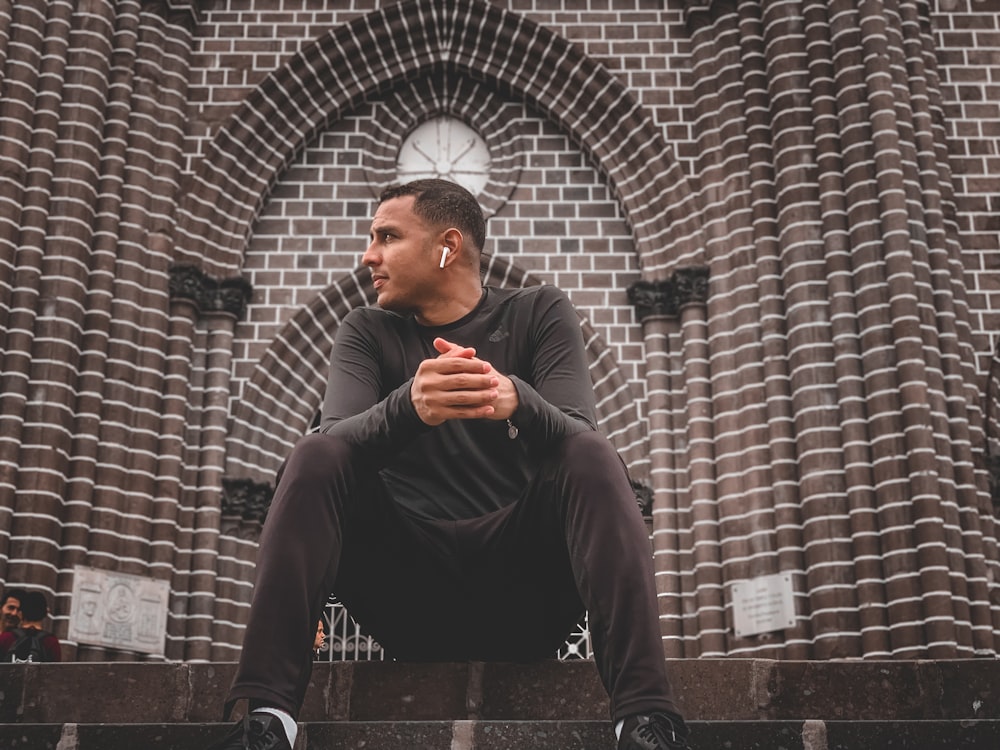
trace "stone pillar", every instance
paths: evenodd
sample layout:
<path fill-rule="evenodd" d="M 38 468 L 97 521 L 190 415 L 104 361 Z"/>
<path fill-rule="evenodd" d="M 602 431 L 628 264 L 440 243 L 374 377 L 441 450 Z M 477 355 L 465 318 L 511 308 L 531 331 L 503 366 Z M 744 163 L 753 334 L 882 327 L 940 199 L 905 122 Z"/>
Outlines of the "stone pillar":
<path fill-rule="evenodd" d="M 204 376 L 196 436 L 189 441 L 193 466 L 197 467 L 189 497 L 196 503 L 189 570 L 185 658 L 189 660 L 206 660 L 212 657 L 213 625 L 215 618 L 217 565 L 229 409 L 233 329 L 237 320 L 242 316 L 251 292 L 249 284 L 239 277 L 217 281 L 204 277 L 200 303 L 202 318 L 204 349 Z"/>
<path fill-rule="evenodd" d="M 711 442 L 700 442 L 692 425 L 704 419 L 703 408 L 712 404 L 704 399 L 700 386 L 709 386 L 708 380 L 677 372 L 669 342 L 680 340 L 685 363 L 699 360 L 689 349 L 705 345 L 704 324 L 708 285 L 708 268 L 690 267 L 677 270 L 669 279 L 636 282 L 627 291 L 642 324 L 646 349 L 649 404 L 651 476 L 654 490 L 653 517 L 654 566 L 661 603 L 661 625 L 666 656 L 676 658 L 701 652 L 697 645 L 702 632 L 722 634 L 721 588 L 717 544 L 698 544 L 698 554 L 711 556 L 716 562 L 715 576 L 704 573 L 694 581 L 686 551 L 691 548 L 690 534 L 695 516 L 714 513 L 712 502 L 692 504 L 690 493 L 706 486 L 697 480 L 703 470 L 713 471 L 711 461 L 704 462 L 703 448 L 711 452 Z M 694 615 L 685 611 L 685 598 L 695 592 L 701 599 Z M 683 379 L 687 387 L 684 406 L 671 397 L 678 387 L 677 379 Z M 698 414 L 692 423 L 691 410 Z"/>

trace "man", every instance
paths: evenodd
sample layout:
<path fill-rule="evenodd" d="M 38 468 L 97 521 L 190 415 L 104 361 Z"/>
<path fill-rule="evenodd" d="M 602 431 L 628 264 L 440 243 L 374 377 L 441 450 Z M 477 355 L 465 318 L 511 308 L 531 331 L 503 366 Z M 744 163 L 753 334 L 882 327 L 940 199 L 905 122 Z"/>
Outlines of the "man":
<path fill-rule="evenodd" d="M 19 626 L 21 622 L 21 607 L 25 592 L 19 588 L 7 588 L 0 603 L 0 631 L 6 631 L 11 630 Z"/>
<path fill-rule="evenodd" d="M 566 296 L 551 286 L 509 290 L 481 286 L 480 261 L 486 225 L 475 197 L 457 185 L 439 180 L 421 180 L 383 192 L 373 219 L 363 264 L 370 269 L 379 308 L 356 309 L 345 317 L 337 334 L 320 431 L 301 440 L 284 463 L 260 542 L 255 591 L 238 671 L 226 707 L 246 698 L 251 712 L 214 749 L 266 748 L 288 750 L 295 742 L 295 720 L 310 675 L 313 628 L 331 590 L 357 620 L 397 660 L 532 660 L 552 655 L 587 608 L 598 671 L 609 694 L 620 750 L 685 748 L 686 729 L 672 699 L 665 671 L 647 535 L 624 466 L 609 442 L 596 431 L 595 406 L 578 319 Z"/>
<path fill-rule="evenodd" d="M 48 614 L 48 607 L 44 594 L 38 591 L 23 592 L 21 603 L 21 619 L 19 627 L 0 633 L 0 661 L 29 662 L 57 662 L 61 660 L 61 646 L 56 636 L 42 628 L 43 621 Z"/>

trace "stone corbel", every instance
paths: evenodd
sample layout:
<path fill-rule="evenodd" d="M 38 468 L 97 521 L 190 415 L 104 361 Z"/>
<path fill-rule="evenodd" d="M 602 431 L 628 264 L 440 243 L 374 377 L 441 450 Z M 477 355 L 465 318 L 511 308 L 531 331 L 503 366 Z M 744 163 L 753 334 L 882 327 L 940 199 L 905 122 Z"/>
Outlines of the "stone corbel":
<path fill-rule="evenodd" d="M 252 293 L 252 285 L 247 281 L 240 277 L 217 280 L 209 276 L 195 266 L 187 265 L 180 265 L 171 267 L 169 285 L 171 299 L 184 299 L 193 303 L 201 313 L 221 313 L 230 315 L 237 320 L 242 318 Z"/>
<path fill-rule="evenodd" d="M 246 521 L 264 522 L 274 491 L 270 484 L 257 482 L 245 478 L 237 479 L 230 479 L 224 478 L 222 482 L 223 487 L 222 504 L 222 516 L 227 517 L 238 517 Z"/>
<path fill-rule="evenodd" d="M 638 321 L 642 322 L 652 317 L 676 317 L 684 306 L 691 304 L 706 304 L 708 296 L 708 267 L 694 266 L 677 269 L 668 279 L 652 281 L 639 280 L 628 287 L 627 292 L 629 300 L 636 309 Z"/>
<path fill-rule="evenodd" d="M 688 304 L 706 304 L 708 299 L 708 285 L 709 275 L 708 268 L 703 266 L 693 266 L 678 269 L 673 275 L 678 311 Z"/>

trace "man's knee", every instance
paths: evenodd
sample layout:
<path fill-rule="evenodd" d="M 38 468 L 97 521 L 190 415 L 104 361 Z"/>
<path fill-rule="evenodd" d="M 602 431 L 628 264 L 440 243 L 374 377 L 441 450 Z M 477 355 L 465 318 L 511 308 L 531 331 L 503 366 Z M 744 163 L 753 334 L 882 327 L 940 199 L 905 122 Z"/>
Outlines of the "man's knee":
<path fill-rule="evenodd" d="M 605 436 L 598 432 L 591 430 L 568 436 L 559 443 L 554 459 L 572 473 L 583 472 L 604 473 L 610 471 L 625 472 L 625 467 L 613 445 Z"/>
<path fill-rule="evenodd" d="M 611 442 L 597 431 L 587 431 L 570 436 L 562 441 L 551 456 L 548 471 L 568 486 L 579 488 L 582 497 L 601 496 L 605 501 L 618 495 L 624 500 L 634 497 L 625 465 Z"/>
<path fill-rule="evenodd" d="M 328 478 L 336 475 L 344 469 L 352 466 L 356 461 L 352 447 L 341 438 L 322 433 L 313 433 L 305 436 L 298 441 L 286 459 L 278 473 L 277 482 L 315 478 Z"/>

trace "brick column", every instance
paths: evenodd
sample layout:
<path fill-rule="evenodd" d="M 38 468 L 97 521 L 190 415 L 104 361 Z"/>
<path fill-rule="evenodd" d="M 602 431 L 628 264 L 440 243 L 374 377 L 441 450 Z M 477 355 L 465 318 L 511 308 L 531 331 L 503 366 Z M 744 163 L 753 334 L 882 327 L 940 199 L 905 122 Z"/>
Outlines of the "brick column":
<path fill-rule="evenodd" d="M 191 660 L 206 660 L 212 657 L 212 634 L 215 611 L 217 564 L 224 470 L 226 457 L 226 437 L 228 429 L 233 330 L 237 319 L 242 316 L 251 291 L 249 285 L 242 279 L 234 278 L 208 285 L 201 307 L 205 331 L 203 396 L 200 411 L 198 447 L 196 451 L 197 484 L 192 488 L 197 509 L 194 518 L 194 532 L 192 540 L 185 658 Z"/>
<path fill-rule="evenodd" d="M 810 90 L 815 136 L 822 238 L 824 242 L 831 336 L 839 408 L 847 502 L 850 509 L 850 535 L 858 600 L 867 603 L 858 612 L 862 652 L 869 656 L 890 657 L 886 595 L 878 538 L 877 498 L 869 451 L 871 439 L 868 428 L 861 345 L 851 259 L 851 239 L 837 109 L 837 92 L 829 25 L 826 21 L 826 1 L 807 4 L 805 11 L 809 55 L 808 66 L 811 71 Z"/>
<path fill-rule="evenodd" d="M 168 327 L 156 478 L 153 499 L 153 525 L 150 555 L 150 570 L 153 575 L 170 577 L 171 585 L 171 608 L 168 616 L 166 654 L 167 659 L 184 659 L 188 580 L 190 565 L 191 529 L 194 524 L 195 509 L 185 505 L 184 479 L 190 415 L 192 362 L 194 355 L 195 330 L 199 311 L 199 276 L 193 268 L 171 270 L 171 303 Z"/>
<path fill-rule="evenodd" d="M 680 311 L 686 397 L 687 455 L 689 485 L 686 508 L 690 522 L 690 569 L 692 573 L 689 588 L 695 616 L 685 621 L 685 636 L 689 646 L 685 655 L 721 656 L 726 654 L 725 602 L 722 571 L 723 561 L 717 478 L 721 467 L 717 451 L 720 440 L 717 431 L 718 420 L 714 410 L 712 377 L 710 367 L 709 328 L 705 308 L 690 304 Z"/>
<path fill-rule="evenodd" d="M 123 1 L 117 4 L 113 33 L 109 41 L 106 102 L 104 107 L 103 146 L 94 213 L 92 244 L 89 262 L 89 280 L 84 301 L 76 382 L 73 435 L 65 489 L 65 506 L 59 566 L 60 608 L 64 615 L 68 610 L 74 565 L 88 564 L 89 523 L 99 451 L 98 442 L 99 426 L 102 420 L 103 390 L 110 328 L 119 216 L 126 150 L 132 74 L 136 48 L 139 3 Z M 76 644 L 66 642 L 63 647 L 65 659 L 78 659 Z"/>
<path fill-rule="evenodd" d="M 186 15 L 164 17 L 162 8 L 152 7 L 141 12 L 138 44 L 143 53 L 136 61 L 128 144 L 130 157 L 127 164 L 119 242 L 118 277 L 122 296 L 127 300 L 141 295 L 143 316 L 121 316 L 130 323 L 119 334 L 131 356 L 126 358 L 135 365 L 131 379 L 132 437 L 124 466 L 129 475 L 127 502 L 132 509 L 130 521 L 125 524 L 118 554 L 137 568 L 133 572 L 170 577 L 166 567 L 150 572 L 152 520 L 155 516 L 161 525 L 173 514 L 175 498 L 161 498 L 156 495 L 162 428 L 161 415 L 170 324 L 168 268 L 174 253 L 170 233 L 182 158 L 180 146 L 186 115 L 187 61 L 190 48 L 190 29 L 185 25 Z"/>
<path fill-rule="evenodd" d="M 194 266 L 175 266 L 171 271 L 171 319 L 161 437 L 160 470 L 156 491 L 156 528 L 154 561 L 172 576 L 173 613 L 168 628 L 168 658 L 203 660 L 212 658 L 212 629 L 217 618 L 215 597 L 223 485 L 221 467 L 225 459 L 225 441 L 229 411 L 231 342 L 233 325 L 243 314 L 251 289 L 243 279 L 215 280 Z"/>
<path fill-rule="evenodd" d="M 681 543 L 679 537 L 687 526 L 687 520 L 679 517 L 678 498 L 684 469 L 677 464 L 679 429 L 675 424 L 675 404 L 671 401 L 673 368 L 671 362 L 670 342 L 677 334 L 676 312 L 677 306 L 670 280 L 641 280 L 627 288 L 629 299 L 636 309 L 636 317 L 642 324 L 645 350 L 648 405 L 650 477 L 653 489 L 653 508 L 652 512 L 654 568 L 660 605 L 660 623 L 666 657 L 674 658 L 684 657 L 682 577 L 684 573 L 680 557 Z"/>
<path fill-rule="evenodd" d="M 3 70 L 7 59 L 8 47 L 10 41 L 11 25 L 13 18 L 13 4 L 12 0 L 0 0 L 0 70 Z"/>
<path fill-rule="evenodd" d="M 93 258 L 95 207 L 102 163 L 103 119 L 114 25 L 113 7 L 102 0 L 89 0 L 67 10 L 69 43 L 61 92 L 55 154 L 45 230 L 46 239 L 39 292 L 41 304 L 36 321 L 30 380 L 47 393 L 43 401 L 29 401 L 25 414 L 18 493 L 27 517 L 47 510 L 52 519 L 43 533 L 50 540 L 51 550 L 44 556 L 36 551 L 26 558 L 24 570 L 14 578 L 47 585 L 55 591 L 54 610 L 61 618 L 55 621 L 57 634 L 62 634 L 69 607 L 68 591 L 71 585 L 62 568 L 63 536 L 73 509 L 68 500 L 73 467 L 71 459 L 81 425 L 76 412 L 85 312 L 87 308 Z M 51 564 L 52 572 L 32 568 L 43 563 Z M 76 43 L 81 36 L 87 37 L 87 44 Z"/>
<path fill-rule="evenodd" d="M 853 580 L 854 563 L 844 471 L 832 334 L 824 243 L 817 241 L 822 228 L 814 138 L 802 138 L 817 117 L 809 86 L 813 76 L 808 65 L 808 46 L 797 10 L 775 6 L 764 11 L 759 23 L 763 72 L 764 55 L 784 73 L 764 78 L 763 103 L 770 101 L 776 126 L 769 146 L 766 134 L 760 137 L 761 153 L 750 158 L 755 165 L 765 153 L 770 154 L 767 185 L 758 185 L 752 195 L 753 204 L 774 212 L 769 221 L 768 273 L 774 272 L 765 290 L 765 272 L 761 268 L 762 308 L 768 300 L 770 323 L 763 326 L 765 362 L 778 361 L 781 367 L 765 367 L 765 378 L 779 385 L 782 420 L 770 415 L 773 443 L 773 462 L 799 492 L 775 498 L 775 529 L 783 528 L 787 544 L 781 569 L 797 572 L 796 588 L 808 591 L 808 607 L 799 607 L 799 627 L 785 631 L 786 643 L 795 644 L 798 657 L 837 658 L 858 653 L 859 604 Z M 812 636 L 812 650 L 803 642 Z"/>
<path fill-rule="evenodd" d="M 886 44 L 891 30 L 880 8 L 862 4 L 858 21 L 870 111 L 875 183 L 879 201 L 884 269 L 895 358 L 907 482 L 904 486 L 912 505 L 913 539 L 919 572 L 920 604 L 899 604 L 900 622 L 923 621 L 923 633 L 911 636 L 925 641 L 930 658 L 954 656 L 955 629 L 951 607 L 951 597 L 940 486 L 935 475 L 938 470 L 928 391 L 928 372 L 923 341 L 924 333 L 916 268 L 909 228 L 910 213 L 903 176 L 909 169 L 901 163 L 900 123 L 897 113 L 896 89 L 889 57 L 899 50 Z M 912 626 L 903 625 L 898 630 L 909 631 Z"/>
<path fill-rule="evenodd" d="M 29 581 L 54 592 L 63 514 L 63 496 L 71 436 L 80 314 L 87 284 L 87 268 L 93 211 L 92 196 L 99 133 L 79 125 L 94 126 L 92 99 L 102 95 L 100 59 L 107 60 L 107 50 L 70 47 L 70 35 L 77 20 L 70 2 L 54 2 L 49 5 L 39 73 L 32 147 L 21 212 L 20 251 L 37 249 L 42 260 L 31 292 L 35 293 L 28 372 L 30 387 L 24 406 L 8 575 L 12 580 Z M 81 69 L 80 76 L 64 81 L 67 69 Z M 103 19 L 97 15 L 94 25 L 99 27 Z"/>
<path fill-rule="evenodd" d="M 56 1 L 47 3 L 18 3 L 12 18 L 0 4 L 5 66 L 0 91 L 4 104 L 5 176 L 0 183 L 0 263 L 12 272 L 0 275 L 0 326 L 6 333 L 0 366 L 0 510 L 0 577 L 48 587 L 56 594 L 57 634 L 68 613 L 72 567 L 79 563 L 101 564 L 128 572 L 147 573 L 164 361 L 169 245 L 159 241 L 169 230 L 177 188 L 186 111 L 187 60 L 191 32 L 133 0 Z M 67 657 L 81 656 L 67 643 Z M 173 20 L 191 17 L 191 8 Z"/>
<path fill-rule="evenodd" d="M 799 528 L 799 490 L 785 333 L 785 310 L 774 196 L 774 175 L 767 84 L 767 69 L 759 10 L 754 4 L 717 3 L 713 13 L 691 18 L 700 157 L 704 189 L 705 258 L 714 280 L 706 318 L 709 342 L 704 376 L 711 381 L 716 486 L 723 578 L 726 582 L 788 570 L 802 572 L 798 534 L 789 539 L 788 528 Z M 749 642 L 736 639 L 730 630 L 725 636 L 725 653 L 754 652 L 775 657 L 790 649 L 794 658 L 803 656 L 801 633 L 792 630 L 777 634 L 766 634 Z M 780 535 L 776 528 L 780 515 L 783 527 Z"/>
<path fill-rule="evenodd" d="M 191 546 L 191 529 L 195 522 L 196 508 L 184 505 L 185 450 L 187 446 L 191 371 L 198 313 L 204 303 L 203 286 L 195 279 L 195 297 L 185 293 L 192 289 L 183 280 L 191 275 L 172 267 L 169 271 L 169 308 L 164 335 L 164 355 L 156 441 L 154 481 L 148 487 L 151 494 L 151 535 L 148 553 L 150 575 L 171 580 L 171 604 L 167 628 L 167 658 L 184 658 Z M 148 65 L 138 70 L 148 78 L 139 83 L 147 93 L 137 110 L 145 122 L 149 140 L 147 159 L 153 171 L 155 189 L 147 208 L 151 230 L 148 236 L 149 250 L 159 263 L 168 264 L 174 259 L 173 225 L 184 154 L 182 145 L 187 129 L 188 106 L 187 95 L 194 11 L 189 2 L 145 3 L 140 45 L 155 50 Z"/>
<path fill-rule="evenodd" d="M 654 480 L 654 552 L 658 591 L 662 597 L 661 622 L 666 656 L 676 657 L 725 652 L 721 562 L 714 493 L 714 458 L 712 454 L 711 385 L 706 371 L 707 355 L 706 305 L 708 288 L 708 269 L 703 267 L 680 268 L 667 280 L 637 282 L 627 290 L 643 326 L 648 366 L 651 474 Z M 670 396 L 679 386 L 671 383 L 674 376 L 668 342 L 676 337 L 678 315 L 685 370 L 682 377 L 686 388 L 684 430 L 674 425 L 676 405 Z M 692 618 L 684 609 L 684 596 L 694 597 L 697 609 Z M 689 492 L 682 491 L 680 478 L 687 473 Z M 686 469 L 678 466 L 678 459 L 687 452 Z M 675 439 L 686 445 L 686 451 L 679 451 Z"/>
<path fill-rule="evenodd" d="M 693 48 L 699 176 L 704 208 L 705 255 L 714 281 L 707 320 L 725 581 L 766 573 L 769 565 L 794 572 L 799 627 L 728 642 L 728 652 L 827 658 L 850 655 L 939 658 L 996 652 L 996 532 L 979 452 L 983 439 L 975 361 L 948 161 L 926 4 L 912 2 L 858 3 L 836 0 L 803 4 L 688 2 Z"/>
<path fill-rule="evenodd" d="M 79 525 L 89 531 L 82 547 L 67 548 L 64 564 L 67 592 L 72 564 L 83 563 L 140 575 L 149 575 L 155 510 L 152 498 L 158 465 L 159 421 L 166 347 L 169 247 L 162 240 L 163 219 L 156 223 L 150 205 L 159 206 L 159 215 L 175 200 L 176 179 L 165 179 L 170 158 L 178 170 L 179 155 L 157 144 L 165 119 L 159 109 L 167 87 L 157 88 L 161 79 L 162 18 L 145 13 L 138 2 L 105 3 L 114 14 L 113 48 L 106 56 L 111 65 L 104 113 L 100 180 L 92 265 L 93 284 L 87 299 L 88 351 L 81 370 L 81 383 L 87 384 L 78 401 L 80 419 L 87 427 L 78 434 L 80 453 L 74 456 L 74 466 L 79 472 L 71 489 Z M 103 658 L 99 649 L 83 649 L 80 658 Z"/>
<path fill-rule="evenodd" d="M 3 79 L 0 83 L 0 101 L 4 101 L 4 118 L 0 130 L 5 142 L 4 159 L 8 160 L 0 186 L 0 256 L 5 272 L 0 274 L 0 329 L 6 329 L 4 350 L 0 355 L 0 578 L 10 580 L 10 575 L 23 576 L 24 570 L 8 571 L 8 559 L 34 555 L 30 539 L 33 533 L 49 530 L 45 520 L 18 523 L 14 517 L 25 411 L 28 400 L 32 351 L 41 282 L 47 212 L 56 144 L 63 68 L 65 64 L 72 7 L 68 2 L 19 2 L 11 24 L 12 34 Z M 23 536 L 21 547 L 11 550 L 12 536 Z M 51 550 L 40 550 L 46 560 L 51 558 Z"/>
<path fill-rule="evenodd" d="M 19 282 L 28 280 L 15 277 L 15 271 L 25 259 L 18 260 L 20 226 L 20 211 L 27 178 L 41 51 L 45 34 L 45 2 L 19 2 L 14 9 L 8 2 L 2 21 L 4 34 L 3 59 L 4 66 L 0 78 L 0 101 L 4 102 L 4 117 L 0 124 L 0 135 L 4 142 L 5 169 L 0 177 L 0 228 L 0 331 L 20 322 L 17 316 L 10 320 L 12 296 L 16 287 L 22 295 Z M 0 355 L 0 372 L 8 371 L 4 361 L 11 350 L 11 339 L 8 333 L 7 345 Z M 5 388 L 0 394 L 1 399 L 8 393 Z M 10 434 L 5 430 L 0 430 L 0 434 Z M 9 413 L 5 407 L 0 414 Z"/>
<path fill-rule="evenodd" d="M 954 206 L 954 193 L 945 148 L 936 131 L 941 109 L 934 59 L 922 36 L 923 23 L 915 3 L 899 3 L 902 38 L 896 70 L 905 67 L 909 74 L 904 78 L 896 74 L 896 86 L 906 82 L 913 92 L 908 103 L 912 119 L 913 143 L 905 145 L 904 156 L 915 167 L 906 183 L 909 203 L 923 202 L 926 234 L 912 243 L 921 285 L 925 286 L 925 318 L 933 311 L 938 329 L 934 346 L 927 348 L 928 373 L 938 455 L 950 456 L 950 461 L 938 462 L 950 567 L 965 571 L 965 576 L 951 577 L 953 606 L 959 643 L 970 643 L 976 652 L 989 652 L 994 642 L 992 617 L 988 608 L 990 572 L 984 560 L 986 552 L 996 561 L 996 530 L 992 514 L 980 512 L 990 508 L 984 464 L 974 450 L 984 445 L 979 381 L 970 325 L 961 249 L 957 241 L 957 228 L 950 219 Z"/>

